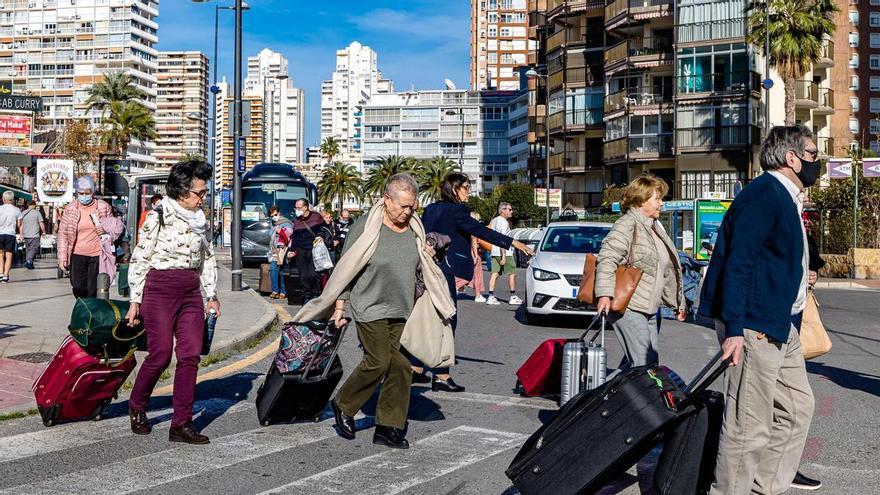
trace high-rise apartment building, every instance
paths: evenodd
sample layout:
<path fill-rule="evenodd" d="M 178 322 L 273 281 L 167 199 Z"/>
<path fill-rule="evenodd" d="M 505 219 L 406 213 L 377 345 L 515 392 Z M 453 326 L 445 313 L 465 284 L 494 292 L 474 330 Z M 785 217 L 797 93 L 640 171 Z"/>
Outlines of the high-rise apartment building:
<path fill-rule="evenodd" d="M 520 78 L 516 68 L 527 65 L 528 54 L 534 47 L 534 41 L 530 41 L 528 35 L 528 10 L 526 0 L 471 0 L 471 43 L 470 84 L 472 90 L 494 89 L 501 90 L 520 90 Z"/>
<path fill-rule="evenodd" d="M 377 54 L 372 49 L 357 42 L 352 42 L 347 48 L 336 51 L 336 67 L 330 80 L 323 81 L 321 96 L 321 142 L 332 135 L 340 144 L 340 160 L 360 164 L 360 154 L 362 150 L 361 121 L 360 108 L 368 103 L 375 95 L 393 93 L 392 81 L 384 79 L 378 69 Z"/>
<path fill-rule="evenodd" d="M 265 121 L 266 128 L 264 132 L 265 141 L 263 153 L 266 162 L 300 164 L 305 162 L 306 150 L 304 139 L 305 117 L 305 102 L 303 90 L 295 87 L 288 68 L 288 60 L 280 54 L 265 47 L 258 55 L 248 58 L 247 75 L 244 84 L 244 95 L 259 96 L 265 100 L 265 107 L 268 116 Z"/>
<path fill-rule="evenodd" d="M 88 119 L 96 125 L 100 119 L 99 111 L 87 111 L 88 88 L 102 80 L 104 73 L 122 71 L 131 75 L 134 83 L 148 94 L 144 104 L 152 110 L 156 109 L 156 76 L 158 51 L 153 47 L 158 41 L 158 2 L 154 0 L 109 1 L 105 0 L 4 0 L 0 9 L 0 81 L 12 84 L 14 93 L 43 96 L 45 128 L 61 129 L 71 119 Z M 136 166 L 152 167 L 156 163 L 153 144 L 134 141 L 129 147 L 128 156 Z"/>
<path fill-rule="evenodd" d="M 234 139 L 231 132 L 232 122 L 232 109 L 234 101 L 232 94 L 231 85 L 224 80 L 217 84 L 221 91 L 217 93 L 217 117 L 218 121 L 217 134 L 218 142 L 215 161 L 219 166 L 217 189 L 232 189 L 233 181 Z M 263 161 L 264 143 L 263 98 L 258 95 L 243 95 L 242 99 L 245 105 L 251 105 L 244 124 L 249 130 L 245 129 L 244 146 L 242 153 L 245 158 L 245 172 Z"/>
<path fill-rule="evenodd" d="M 157 77 L 157 108 L 155 116 L 156 128 L 159 137 L 156 141 L 155 157 L 159 168 L 168 168 L 188 153 L 208 157 L 208 151 L 208 86 L 209 62 L 205 55 L 197 51 L 164 51 L 159 53 Z"/>
<path fill-rule="evenodd" d="M 848 149 L 863 146 L 880 153 L 880 0 L 851 0 L 837 3 L 840 10 L 836 17 L 837 29 L 834 38 L 834 47 L 829 54 L 836 62 L 832 75 L 835 94 L 835 107 L 839 112 L 842 105 L 852 112 L 847 122 L 833 125 L 834 134 L 841 137 L 835 141 L 836 156 L 844 156 Z"/>

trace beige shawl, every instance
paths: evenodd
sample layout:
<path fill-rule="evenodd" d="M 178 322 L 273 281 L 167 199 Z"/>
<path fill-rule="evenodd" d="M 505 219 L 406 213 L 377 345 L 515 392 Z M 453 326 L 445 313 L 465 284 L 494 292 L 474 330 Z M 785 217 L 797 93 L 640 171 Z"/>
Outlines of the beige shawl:
<path fill-rule="evenodd" d="M 421 268 L 426 288 L 425 293 L 415 301 L 414 308 L 406 323 L 400 342 L 410 353 L 429 367 L 451 367 L 455 362 L 454 340 L 449 319 L 455 314 L 455 307 L 451 299 L 444 275 L 433 259 L 424 252 L 426 234 L 420 218 L 415 213 L 408 224 L 416 236 L 417 247 L 421 260 Z M 384 204 L 381 200 L 369 211 L 364 231 L 337 264 L 320 297 L 309 301 L 294 317 L 294 321 L 300 322 L 321 319 L 329 319 L 337 299 L 367 264 L 377 247 L 385 210 Z"/>

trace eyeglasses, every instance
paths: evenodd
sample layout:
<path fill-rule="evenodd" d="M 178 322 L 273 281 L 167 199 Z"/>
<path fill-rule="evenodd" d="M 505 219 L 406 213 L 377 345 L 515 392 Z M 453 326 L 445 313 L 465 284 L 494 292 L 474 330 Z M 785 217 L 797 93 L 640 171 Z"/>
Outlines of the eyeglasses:
<path fill-rule="evenodd" d="M 190 190 L 188 191 L 196 195 L 201 199 L 205 198 L 206 194 L 207 196 L 208 191 L 207 189 L 204 189 L 200 190 Z"/>
<path fill-rule="evenodd" d="M 817 149 L 809 150 L 805 149 L 803 153 L 808 154 L 812 157 L 812 161 L 818 160 L 817 159 L 819 154 Z"/>

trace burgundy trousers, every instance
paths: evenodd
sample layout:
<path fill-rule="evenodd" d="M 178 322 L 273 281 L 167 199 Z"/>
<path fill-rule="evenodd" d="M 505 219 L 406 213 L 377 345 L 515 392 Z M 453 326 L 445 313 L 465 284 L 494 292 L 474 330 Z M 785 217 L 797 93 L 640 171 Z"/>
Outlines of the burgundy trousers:
<path fill-rule="evenodd" d="M 173 388 L 173 410 L 171 426 L 181 426 L 191 421 L 197 374 L 203 337 L 205 316 L 201 294 L 199 272 L 192 270 L 176 269 L 172 270 L 151 270 L 147 275 L 140 313 L 146 329 L 148 353 L 138 373 L 129 402 L 130 407 L 134 410 L 145 410 L 153 390 L 161 374 L 171 363 L 173 343 L 176 339 L 175 353 L 177 358 Z"/>

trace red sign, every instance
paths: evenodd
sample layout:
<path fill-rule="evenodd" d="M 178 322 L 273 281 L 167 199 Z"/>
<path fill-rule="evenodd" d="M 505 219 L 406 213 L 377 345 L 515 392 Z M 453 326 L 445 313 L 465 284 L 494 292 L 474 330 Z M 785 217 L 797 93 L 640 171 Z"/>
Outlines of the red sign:
<path fill-rule="evenodd" d="M 0 133 L 23 134 L 30 134 L 31 121 L 31 117 L 7 116 L 0 116 Z"/>
<path fill-rule="evenodd" d="M 30 139 L 31 135 L 32 117 L 28 116 L 10 115 L 0 115 L 0 148 L 11 151 L 24 152 L 29 151 L 31 146 Z"/>

